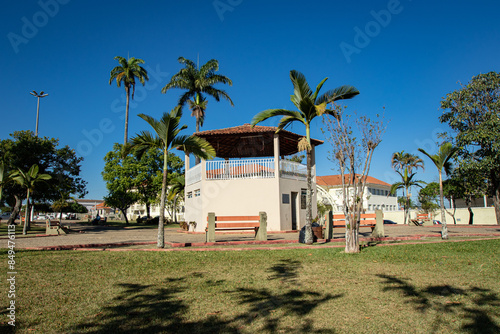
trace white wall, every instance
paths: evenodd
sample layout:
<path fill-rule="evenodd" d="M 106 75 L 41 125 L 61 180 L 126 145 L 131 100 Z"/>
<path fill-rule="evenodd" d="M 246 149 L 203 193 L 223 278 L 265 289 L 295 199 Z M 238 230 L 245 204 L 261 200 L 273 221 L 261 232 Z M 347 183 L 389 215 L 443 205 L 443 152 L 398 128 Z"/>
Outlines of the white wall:
<path fill-rule="evenodd" d="M 496 225 L 496 219 L 495 212 L 493 207 L 486 208 L 472 208 L 472 212 L 474 213 L 473 221 L 473 225 Z M 395 212 L 390 212 L 384 211 L 384 219 L 391 220 L 399 224 L 404 224 L 404 210 L 400 210 Z M 457 220 L 457 225 L 467 225 L 469 222 L 469 211 L 465 208 L 461 208 L 456 210 L 455 216 Z M 434 219 L 441 221 L 441 214 L 439 210 L 433 214 Z M 452 217 L 448 214 L 446 214 L 446 220 L 447 224 L 454 224 Z M 418 211 L 414 210 L 410 210 L 410 217 L 415 218 Z"/>

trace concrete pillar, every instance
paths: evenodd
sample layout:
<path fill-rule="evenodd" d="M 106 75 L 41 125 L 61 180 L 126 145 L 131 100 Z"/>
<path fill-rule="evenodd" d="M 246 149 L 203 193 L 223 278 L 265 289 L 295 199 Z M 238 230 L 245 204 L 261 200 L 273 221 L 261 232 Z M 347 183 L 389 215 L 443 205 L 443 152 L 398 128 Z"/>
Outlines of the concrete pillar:
<path fill-rule="evenodd" d="M 275 133 L 273 138 L 274 158 L 274 164 L 275 178 L 279 179 L 279 162 L 280 158 L 279 139 L 279 134 L 277 134 Z"/>

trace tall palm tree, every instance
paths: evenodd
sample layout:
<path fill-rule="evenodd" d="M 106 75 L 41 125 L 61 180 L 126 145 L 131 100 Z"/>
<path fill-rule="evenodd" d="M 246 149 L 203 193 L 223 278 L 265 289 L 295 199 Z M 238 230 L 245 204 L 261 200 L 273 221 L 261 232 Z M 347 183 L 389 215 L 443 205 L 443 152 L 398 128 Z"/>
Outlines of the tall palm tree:
<path fill-rule="evenodd" d="M 161 92 L 166 93 L 169 89 L 178 88 L 186 90 L 179 99 L 178 105 L 182 107 L 192 98 L 194 99 L 190 105 L 193 115 L 196 119 L 196 132 L 199 132 L 199 127 L 202 126 L 207 103 L 203 94 L 211 96 L 218 102 L 222 98 L 228 100 L 233 107 L 234 105 L 228 94 L 223 90 L 215 88 L 214 85 L 221 83 L 232 86 L 232 81 L 227 77 L 216 73 L 219 69 L 219 64 L 217 60 L 213 59 L 209 61 L 200 67 L 195 64 L 194 62 L 183 57 L 179 57 L 178 62 L 186 66 L 172 77 L 169 83 L 162 88 Z M 197 158 L 197 163 L 199 162 Z"/>
<path fill-rule="evenodd" d="M 192 111 L 191 116 L 194 116 L 196 120 L 196 132 L 199 132 L 200 127 L 203 126 L 205 115 L 205 111 L 207 107 L 208 101 L 203 96 L 199 95 L 198 95 L 193 98 L 193 100 L 188 100 L 188 102 L 189 106 Z"/>
<path fill-rule="evenodd" d="M 405 178 L 402 174 L 407 173 L 404 175 L 412 175 L 415 173 L 412 173 L 413 169 L 422 168 L 424 171 L 424 163 L 422 159 L 415 155 L 409 153 L 405 153 L 403 149 L 403 151 L 393 153 L 391 160 L 391 164 L 394 170 L 402 177 L 403 183 L 405 185 Z M 403 194 L 406 198 L 406 203 L 404 207 L 404 224 L 409 223 L 409 216 L 411 189 L 411 185 L 407 185 L 409 186 L 402 187 L 403 191 Z"/>
<path fill-rule="evenodd" d="M 113 59 L 118 61 L 120 65 L 117 66 L 111 70 L 109 84 L 111 85 L 112 81 L 116 79 L 117 86 L 121 87 L 122 82 L 124 86 L 126 94 L 126 106 L 125 121 L 124 142 L 124 146 L 126 146 L 128 139 L 128 127 L 129 111 L 130 91 L 132 88 L 132 100 L 134 99 L 136 80 L 137 78 L 141 84 L 145 85 L 145 81 L 149 80 L 148 73 L 140 64 L 145 64 L 144 60 L 132 57 L 127 59 L 123 57 L 118 56 Z"/>
<path fill-rule="evenodd" d="M 180 120 L 182 115 L 182 111 L 181 107 L 177 106 L 169 113 L 164 113 L 161 119 L 157 120 L 150 116 L 143 114 L 137 115 L 145 120 L 154 130 L 154 134 L 147 131 L 143 131 L 131 139 L 131 144 L 130 149 L 135 149 L 140 158 L 150 147 L 163 151 L 163 172 L 162 187 L 160 205 L 160 217 L 159 221 L 157 245 L 160 249 L 164 247 L 164 212 L 167 186 L 168 164 L 167 165 L 169 151 L 174 148 L 181 148 L 185 151 L 205 159 L 209 159 L 215 157 L 215 151 L 211 145 L 203 139 L 193 136 L 179 135 L 180 132 L 188 127 L 184 125 L 180 126 Z"/>
<path fill-rule="evenodd" d="M 426 182 L 419 180 L 414 180 L 415 173 L 410 174 L 408 171 L 408 167 L 405 167 L 402 173 L 398 170 L 395 171 L 401 176 L 401 181 L 392 184 L 390 191 L 391 194 L 396 194 L 397 190 L 401 189 L 405 191 L 406 197 L 404 208 L 404 224 L 409 223 L 409 219 L 410 199 L 410 195 L 409 190 L 412 186 L 416 186 L 422 188 L 422 186 Z"/>
<path fill-rule="evenodd" d="M 299 143 L 299 150 L 306 150 L 307 162 L 307 182 L 306 205 L 306 215 L 305 244 L 313 244 L 312 223 L 312 178 L 311 174 L 312 164 L 311 152 L 312 148 L 310 134 L 311 123 L 314 118 L 326 114 L 336 117 L 339 115 L 332 109 L 327 109 L 327 104 L 340 100 L 346 99 L 350 99 L 359 94 L 359 92 L 354 86 L 343 86 L 330 90 L 318 97 L 321 88 L 328 78 L 323 79 L 317 86 L 313 93 L 304 75 L 294 69 L 290 73 L 290 78 L 294 87 L 294 95 L 291 96 L 291 100 L 298 110 L 296 111 L 281 109 L 270 109 L 262 111 L 253 117 L 251 124 L 253 126 L 269 118 L 276 116 L 283 116 L 278 125 L 278 131 L 285 128 L 294 122 L 299 122 L 304 124 L 306 129 L 306 136 Z"/>
<path fill-rule="evenodd" d="M 34 190 L 37 183 L 42 181 L 49 180 L 52 178 L 50 174 L 39 174 L 39 165 L 33 164 L 27 173 L 26 173 L 19 169 L 11 174 L 10 178 L 21 186 L 26 188 L 27 190 L 26 208 L 25 215 L 25 220 L 23 230 L 23 234 L 27 234 L 29 223 L 29 209 L 30 195 Z"/>
<path fill-rule="evenodd" d="M 450 161 L 460 148 L 453 146 L 450 142 L 446 142 L 441 145 L 437 154 L 432 155 L 420 148 L 418 150 L 430 158 L 437 168 L 439 174 L 440 196 L 441 221 L 442 223 L 442 239 L 448 239 L 448 233 L 445 213 L 444 206 L 443 185 L 442 174 L 443 168 L 447 175 L 450 174 L 452 165 Z"/>

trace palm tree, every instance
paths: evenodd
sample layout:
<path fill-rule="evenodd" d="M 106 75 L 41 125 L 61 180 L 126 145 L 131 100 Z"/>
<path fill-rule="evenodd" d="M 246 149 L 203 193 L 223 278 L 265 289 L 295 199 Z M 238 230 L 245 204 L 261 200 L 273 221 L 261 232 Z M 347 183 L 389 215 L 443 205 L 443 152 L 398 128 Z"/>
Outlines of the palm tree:
<path fill-rule="evenodd" d="M 412 175 L 413 168 L 414 169 L 420 168 L 424 169 L 424 163 L 422 159 L 415 155 L 409 153 L 405 153 L 403 149 L 403 151 L 393 153 L 391 160 L 391 164 L 394 170 L 402 177 L 403 183 L 405 183 L 403 175 L 406 171 L 406 175 Z M 409 223 L 409 213 L 410 205 L 411 185 L 407 187 L 403 187 L 403 194 L 406 198 L 406 203 L 404 207 L 404 224 Z"/>
<path fill-rule="evenodd" d="M 214 59 L 210 60 L 201 67 L 197 66 L 194 62 L 179 56 L 178 61 L 186 66 L 173 76 L 168 84 L 162 88 L 161 92 L 165 93 L 172 88 L 179 88 L 187 91 L 179 97 L 178 105 L 182 107 L 192 98 L 190 102 L 190 107 L 192 111 L 192 116 L 196 117 L 196 132 L 199 132 L 199 129 L 203 124 L 207 103 L 203 94 L 211 96 L 218 102 L 223 98 L 229 101 L 232 107 L 234 105 L 230 97 L 225 91 L 216 88 L 213 86 L 220 83 L 232 86 L 232 81 L 227 77 L 216 73 L 219 69 L 219 65 L 218 61 Z M 198 157 L 195 163 L 199 163 Z"/>
<path fill-rule="evenodd" d="M 145 81 L 149 80 L 147 72 L 140 64 L 145 64 L 144 60 L 132 57 L 127 59 L 123 57 L 118 56 L 113 59 L 118 61 L 120 65 L 111 70 L 109 84 L 111 85 L 112 81 L 116 79 L 117 86 L 121 87 L 122 82 L 124 86 L 126 94 L 126 106 L 125 121 L 124 144 L 126 146 L 128 139 L 128 124 L 129 112 L 130 90 L 132 87 L 132 100 L 134 99 L 136 80 L 137 78 L 141 84 L 145 85 Z"/>
<path fill-rule="evenodd" d="M 23 229 L 23 235 L 27 234 L 29 223 L 29 208 L 30 194 L 34 191 L 36 183 L 47 180 L 50 180 L 52 177 L 48 174 L 39 174 L 39 165 L 33 164 L 27 173 L 25 173 L 19 169 L 11 174 L 11 179 L 18 184 L 23 187 L 27 188 L 27 195 L 25 217 L 25 221 Z"/>
<path fill-rule="evenodd" d="M 450 160 L 456 153 L 459 149 L 458 147 L 454 147 L 450 142 L 446 142 L 441 145 L 437 154 L 431 155 L 423 149 L 419 148 L 418 150 L 430 158 L 437 168 L 439 174 L 440 196 L 441 221 L 442 223 L 442 239 L 448 239 L 448 233 L 445 213 L 444 204 L 442 173 L 443 168 L 447 176 L 451 171 L 452 164 Z"/>
<path fill-rule="evenodd" d="M 186 176 L 182 175 L 177 177 L 172 180 L 171 185 L 167 199 L 170 201 L 174 201 L 173 209 L 174 215 L 174 222 L 177 223 L 177 217 L 176 213 L 177 209 L 177 201 L 179 197 L 183 197 L 183 195 L 185 187 L 185 177 Z"/>
<path fill-rule="evenodd" d="M 406 199 L 404 207 L 404 224 L 409 223 L 409 211 L 411 202 L 409 190 L 412 186 L 416 186 L 422 188 L 422 186 L 426 182 L 419 180 L 412 180 L 416 173 L 409 174 L 408 167 L 405 167 L 402 173 L 398 170 L 395 171 L 401 176 L 401 181 L 396 183 L 392 184 L 390 191 L 391 194 L 396 194 L 396 190 L 402 189 L 405 191 Z"/>
<path fill-rule="evenodd" d="M 332 103 L 338 100 L 350 99 L 359 94 L 358 90 L 352 86 L 343 86 L 330 90 L 319 96 L 318 95 L 323 85 L 328 78 L 323 79 L 317 86 L 313 93 L 304 75 L 293 69 L 290 73 L 290 78 L 294 87 L 294 95 L 291 96 L 291 100 L 299 111 L 294 111 L 283 109 L 269 109 L 261 112 L 254 116 L 251 124 L 253 126 L 269 118 L 276 116 L 283 116 L 280 121 L 278 127 L 278 131 L 285 128 L 294 122 L 299 122 L 304 124 L 306 128 L 306 136 L 299 143 L 299 150 L 306 150 L 307 160 L 307 182 L 306 205 L 306 215 L 305 244 L 313 244 L 312 225 L 312 183 L 311 170 L 312 166 L 310 129 L 312 120 L 317 116 L 321 116 L 325 114 L 338 117 L 338 114 L 332 109 L 327 109 L 327 104 Z"/>
<path fill-rule="evenodd" d="M 130 148 L 135 150 L 140 158 L 148 149 L 153 148 L 163 151 L 163 172 L 162 187 L 160 205 L 160 214 L 157 245 L 160 249 L 164 247 L 164 211 L 166 198 L 168 167 L 167 163 L 169 151 L 174 148 L 181 148 L 185 151 L 205 159 L 209 159 L 215 157 L 215 151 L 211 145 L 203 139 L 195 136 L 178 135 L 181 131 L 187 128 L 185 125 L 180 126 L 180 120 L 182 115 L 182 111 L 181 107 L 177 106 L 169 113 L 164 113 L 161 119 L 157 120 L 150 116 L 143 114 L 137 115 L 145 120 L 154 130 L 154 134 L 147 131 L 143 131 L 131 139 L 131 144 Z"/>

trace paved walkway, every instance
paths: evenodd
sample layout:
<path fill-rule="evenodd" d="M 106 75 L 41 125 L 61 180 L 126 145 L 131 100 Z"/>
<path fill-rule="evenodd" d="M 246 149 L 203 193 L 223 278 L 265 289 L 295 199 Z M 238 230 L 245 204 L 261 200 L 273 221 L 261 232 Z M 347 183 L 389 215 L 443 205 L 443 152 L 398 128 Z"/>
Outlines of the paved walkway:
<path fill-rule="evenodd" d="M 67 235 L 55 236 L 43 236 L 17 237 L 15 243 L 16 249 L 27 248 L 59 247 L 72 246 L 67 248 L 93 247 L 99 248 L 100 244 L 109 247 L 113 244 L 117 246 L 122 245 L 144 245 L 144 248 L 156 248 L 157 229 L 123 229 L 114 227 L 81 225 L 76 223 L 69 223 L 73 232 Z M 441 226 L 422 227 L 398 225 L 385 225 L 385 235 L 389 238 L 427 238 L 440 236 Z M 204 246 L 205 237 L 204 233 L 197 234 L 187 233 L 170 228 L 165 228 L 165 235 L 166 247 Z M 472 237 L 476 236 L 491 237 L 500 237 L 500 225 L 484 226 L 449 225 L 449 234 L 451 239 L 455 237 Z M 228 243 L 240 244 L 254 241 L 251 233 L 241 234 L 229 234 L 216 234 L 217 245 Z M 296 243 L 298 239 L 298 232 L 293 233 L 268 233 L 268 244 L 277 243 Z M 342 239 L 344 235 L 344 229 L 334 229 L 334 239 Z M 6 236 L 0 236 L 0 247 L 4 249 L 7 245 Z M 370 230 L 365 228 L 360 230 L 362 237 L 370 237 Z M 21 234 L 21 226 L 16 226 L 16 234 Z"/>

